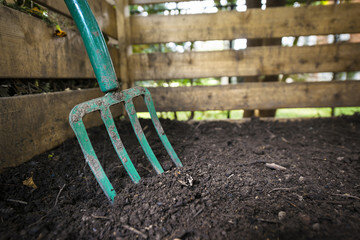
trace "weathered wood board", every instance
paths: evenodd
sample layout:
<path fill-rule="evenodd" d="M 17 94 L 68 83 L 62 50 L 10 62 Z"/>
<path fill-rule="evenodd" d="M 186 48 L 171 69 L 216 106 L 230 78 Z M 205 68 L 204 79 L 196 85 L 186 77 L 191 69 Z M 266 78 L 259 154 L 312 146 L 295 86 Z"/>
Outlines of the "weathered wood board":
<path fill-rule="evenodd" d="M 339 82 L 297 83 L 288 84 L 284 83 L 247 83 L 235 85 L 202 87 L 154 88 L 149 89 L 152 95 L 157 111 L 231 110 L 240 109 L 265 109 L 298 107 L 327 107 L 360 106 L 360 81 L 343 81 Z M 74 136 L 68 122 L 68 115 L 72 107 L 81 102 L 101 96 L 103 94 L 97 89 L 72 91 L 5 98 L 0 98 L 0 170 L 6 167 L 14 166 L 26 161 L 34 156 L 57 146 L 70 137 Z M 102 124 L 99 114 L 94 113 L 85 117 L 85 126 L 90 127 Z M 136 101 L 136 108 L 138 112 L 147 111 L 142 101 Z M 117 116 L 121 110 L 119 106 L 113 110 L 113 115 Z"/>
<path fill-rule="evenodd" d="M 16 165 L 28 159 L 37 154 L 52 148 L 59 144 L 68 137 L 72 135 L 70 127 L 68 124 L 68 116 L 72 107 L 79 103 L 101 95 L 100 90 L 86 90 L 82 91 L 72 91 L 56 93 L 29 95 L 16 97 L 0 98 L 1 111 L 0 118 L 1 132 L 0 145 L 1 153 L 0 166 L 5 167 L 12 165 Z M 96 125 L 95 123 L 100 121 L 89 121 L 89 125 Z"/>
<path fill-rule="evenodd" d="M 336 81 L 334 82 L 314 82 L 292 83 L 291 84 L 275 82 L 259 83 L 260 82 L 248 83 L 244 83 L 233 85 L 209 86 L 177 87 L 167 87 L 149 88 L 157 111 L 187 111 L 224 110 L 255 109 L 294 108 L 319 107 L 337 107 L 360 106 L 360 81 Z M 146 111 L 146 108 L 142 105 L 137 106 L 138 111 Z"/>
<path fill-rule="evenodd" d="M 131 55 L 129 59 L 131 79 L 140 80 L 152 80 L 169 79 L 192 78 L 234 76 L 247 76 L 285 74 L 299 73 L 332 72 L 351 71 L 360 70 L 360 43 L 353 43 L 351 44 L 321 45 L 301 47 L 286 47 L 276 46 L 254 47 L 248 48 L 244 50 L 236 50 L 201 52 L 169 53 L 135 54 Z"/>
<path fill-rule="evenodd" d="M 288 36 L 300 36 L 330 34 L 351 33 L 356 33 L 360 32 L 360 3 L 355 4 L 346 4 L 322 6 L 295 7 L 275 7 L 264 10 L 258 9 L 250 9 L 245 12 L 230 11 L 232 12 L 222 11 L 212 14 L 198 14 L 166 16 L 162 15 L 136 16 L 131 16 L 131 40 L 132 44 L 139 44 L 192 41 L 209 40 L 230 40 L 240 38 L 272 38 Z"/>
<path fill-rule="evenodd" d="M 116 39 L 117 35 L 116 18 L 114 6 L 111 5 L 104 0 L 87 0 L 93 12 L 101 30 L 108 35 Z M 64 0 L 36 0 L 34 1 L 52 10 L 60 13 L 69 17 L 71 17 L 70 13 L 68 10 Z"/>
<path fill-rule="evenodd" d="M 28 160 L 36 155 L 56 147 L 68 138 L 74 136 L 73 132 L 69 125 L 68 118 L 71 109 L 77 104 L 104 95 L 97 89 L 92 89 L 88 90 L 78 90 L 44 94 L 30 95 L 16 97 L 0 98 L 0 169 L 17 165 Z M 84 120 L 86 127 L 91 127 L 101 125 L 102 121 L 99 114 L 93 113 L 85 117 Z M 118 116 L 120 112 L 119 108 L 114 110 L 113 115 Z"/>
<path fill-rule="evenodd" d="M 67 31 L 67 37 L 59 38 L 53 36 L 54 31 L 54 27 L 49 27 L 41 20 L 21 12 L 0 5 L 0 47 L 1 51 L 0 64 L 0 78 L 95 78 L 90 62 L 80 35 L 77 31 Z M 118 50 L 110 47 L 109 51 L 112 57 L 115 68 L 118 72 L 119 57 Z"/>

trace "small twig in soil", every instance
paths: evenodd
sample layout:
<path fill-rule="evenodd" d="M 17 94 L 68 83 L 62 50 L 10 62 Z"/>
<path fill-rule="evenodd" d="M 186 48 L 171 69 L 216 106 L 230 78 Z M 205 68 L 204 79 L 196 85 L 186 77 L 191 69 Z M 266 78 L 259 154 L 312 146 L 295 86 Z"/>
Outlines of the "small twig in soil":
<path fill-rule="evenodd" d="M 7 201 L 12 202 L 18 203 L 26 205 L 29 203 L 26 202 L 21 200 L 11 199 L 7 199 Z"/>
<path fill-rule="evenodd" d="M 54 207 L 57 205 L 59 197 L 61 193 L 66 185 L 67 184 L 64 184 L 59 191 L 56 198 L 54 205 Z"/>
<path fill-rule="evenodd" d="M 297 189 L 299 187 L 292 187 L 288 188 L 275 188 L 269 191 L 268 193 L 270 193 L 276 191 L 282 191 L 280 190 L 285 191 L 289 191 Z"/>
<path fill-rule="evenodd" d="M 92 217 L 98 219 L 105 219 L 110 220 L 110 218 L 105 216 L 99 216 L 92 214 L 91 215 Z"/>
<path fill-rule="evenodd" d="M 271 169 L 278 170 L 285 170 L 288 169 L 284 167 L 274 163 L 266 163 L 265 166 Z"/>
<path fill-rule="evenodd" d="M 185 182 L 181 180 L 177 180 L 180 184 L 184 186 L 188 186 Z"/>
<path fill-rule="evenodd" d="M 197 212 L 195 213 L 194 218 L 200 214 L 204 209 L 204 207 L 202 208 Z"/>
<path fill-rule="evenodd" d="M 348 194 L 333 194 L 331 195 L 337 196 L 349 198 L 360 200 L 360 197 L 355 196 Z"/>
<path fill-rule="evenodd" d="M 231 174 L 231 175 L 227 177 L 229 179 L 235 175 L 233 174 Z"/>
<path fill-rule="evenodd" d="M 46 214 L 40 218 L 40 219 L 33 223 L 28 226 L 28 227 L 32 227 L 31 226 L 35 225 L 40 222 L 46 217 L 48 217 L 46 216 L 50 213 L 48 213 Z"/>
<path fill-rule="evenodd" d="M 128 225 L 123 225 L 122 227 L 137 234 L 142 237 L 142 238 L 147 239 L 147 235 L 136 229 Z"/>
<path fill-rule="evenodd" d="M 117 168 L 122 168 L 124 166 L 120 164 L 118 166 L 117 164 L 114 168 L 116 169 Z"/>
<path fill-rule="evenodd" d="M 15 210 L 12 208 L 0 208 L 0 213 L 9 214 L 13 212 Z"/>
<path fill-rule="evenodd" d="M 291 202 L 286 200 L 286 202 L 287 202 L 294 207 L 301 211 L 301 209 Z"/>
<path fill-rule="evenodd" d="M 195 128 L 193 129 L 195 130 L 201 125 L 205 122 L 199 122 Z"/>
<path fill-rule="evenodd" d="M 270 140 L 274 139 L 276 136 L 275 134 L 274 134 L 270 131 L 266 129 L 266 130 L 269 134 L 270 136 Z"/>
<path fill-rule="evenodd" d="M 296 193 L 293 193 L 293 195 L 295 195 L 298 199 L 299 201 L 303 201 L 304 200 L 303 196 L 300 195 Z"/>
<path fill-rule="evenodd" d="M 152 172 L 151 169 L 150 169 L 146 167 L 141 165 L 142 166 L 138 166 L 144 169 L 150 173 Z"/>

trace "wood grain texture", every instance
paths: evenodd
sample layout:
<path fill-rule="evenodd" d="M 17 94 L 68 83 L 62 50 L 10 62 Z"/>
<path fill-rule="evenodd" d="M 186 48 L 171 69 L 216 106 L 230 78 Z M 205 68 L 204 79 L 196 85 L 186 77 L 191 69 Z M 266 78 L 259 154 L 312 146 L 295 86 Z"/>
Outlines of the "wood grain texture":
<path fill-rule="evenodd" d="M 18 165 L 30 159 L 34 156 L 51 149 L 57 146 L 67 139 L 74 136 L 73 132 L 68 122 L 68 117 L 71 109 L 77 104 L 104 95 L 97 89 L 84 90 L 69 91 L 53 93 L 21 96 L 17 97 L 0 98 L 0 170 L 4 168 Z M 99 114 L 94 113 L 85 117 L 84 120 L 86 127 L 91 127 L 101 125 L 102 121 Z M 119 109 L 115 110 L 114 115 L 119 115 Z"/>
<path fill-rule="evenodd" d="M 131 0 L 129 1 L 131 5 L 139 5 L 154 4 L 170 2 L 180 2 L 195 1 L 193 0 Z M 196 0 L 198 1 L 200 0 Z"/>
<path fill-rule="evenodd" d="M 87 0 L 93 12 L 101 30 L 108 35 L 116 39 L 117 37 L 116 17 L 115 12 L 115 8 L 104 0 Z M 67 16 L 71 18 L 70 12 L 69 12 L 65 3 L 63 0 L 36 0 L 34 1 L 52 10 Z"/>
<path fill-rule="evenodd" d="M 257 109 L 292 108 L 319 107 L 337 107 L 360 106 L 360 81 L 339 81 L 337 82 L 315 82 L 291 83 L 291 84 L 275 82 L 259 83 L 245 83 L 233 85 L 211 86 L 177 87 L 167 87 L 149 88 L 157 111 L 189 111 L 224 110 Z M 137 111 L 147 111 L 142 103 L 137 106 Z"/>
<path fill-rule="evenodd" d="M 1 51 L 0 64 L 0 78 L 95 78 L 91 65 L 82 40 L 80 34 L 76 31 L 64 29 L 68 33 L 67 37 L 59 38 L 53 36 L 54 28 L 48 26 L 41 20 L 21 12 L 0 5 L 0 47 Z M 117 49 L 110 47 L 110 54 L 113 60 L 114 65 L 119 64 Z"/>
<path fill-rule="evenodd" d="M 335 72 L 360 70 L 360 43 L 351 43 L 353 44 L 322 45 L 302 47 L 287 47 L 275 46 L 253 47 L 242 50 L 235 50 L 204 52 L 166 53 L 138 54 L 133 54 L 130 58 L 131 77 L 136 80 L 152 80 L 169 79 L 192 78 L 234 76 L 248 76 L 302 73 L 325 72 Z"/>
<path fill-rule="evenodd" d="M 300 36 L 330 34 L 351 33 L 356 33 L 360 32 L 360 4 L 342 4 L 340 5 L 319 6 L 297 7 L 299 8 L 288 7 L 275 7 L 264 10 L 258 9 L 250 9 L 245 12 L 230 11 L 232 12 L 221 11 L 213 14 L 201 14 L 181 15 L 165 16 L 161 15 L 139 16 L 131 16 L 131 43 L 136 44 L 178 42 L 208 40 L 228 40 L 240 38 L 273 38 L 287 36 Z"/>

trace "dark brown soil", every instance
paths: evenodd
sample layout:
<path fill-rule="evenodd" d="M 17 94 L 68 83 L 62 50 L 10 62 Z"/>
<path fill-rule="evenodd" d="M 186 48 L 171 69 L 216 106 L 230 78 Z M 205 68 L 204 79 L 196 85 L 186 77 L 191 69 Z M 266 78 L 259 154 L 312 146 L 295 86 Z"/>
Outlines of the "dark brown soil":
<path fill-rule="evenodd" d="M 131 158 L 143 180 L 136 185 L 131 182 L 114 151 L 103 127 L 91 129 L 89 134 L 100 159 L 118 194 L 115 205 L 110 205 L 85 162 L 76 138 L 69 140 L 56 149 L 41 155 L 18 167 L 7 170 L 0 175 L 0 239 L 159 239 L 360 239 L 360 115 L 351 117 L 281 122 L 253 120 L 245 123 L 215 122 L 190 123 L 162 120 L 163 127 L 184 165 L 182 169 L 175 168 L 158 139 L 149 119 L 141 122 L 155 152 L 166 171 L 163 175 L 156 175 L 144 155 L 128 122 L 121 120 L 118 129 Z M 23 185 L 22 181 L 32 176 L 38 188 L 34 189 Z M 273 170 L 266 167 L 264 163 L 277 163 L 288 170 Z"/>

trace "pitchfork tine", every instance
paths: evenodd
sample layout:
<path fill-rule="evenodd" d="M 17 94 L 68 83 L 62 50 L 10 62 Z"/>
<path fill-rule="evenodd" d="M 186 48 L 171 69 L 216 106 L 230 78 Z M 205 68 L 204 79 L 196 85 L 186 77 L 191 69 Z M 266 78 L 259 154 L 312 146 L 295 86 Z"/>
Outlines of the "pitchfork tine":
<path fill-rule="evenodd" d="M 128 173 L 131 179 L 134 183 L 138 183 L 140 181 L 140 177 L 129 157 L 121 140 L 118 132 L 115 125 L 110 109 L 107 107 L 103 109 L 101 109 L 101 116 L 106 127 L 108 133 L 110 137 L 117 154 L 121 161 L 124 167 Z"/>
<path fill-rule="evenodd" d="M 181 162 L 173 148 L 164 132 L 164 131 L 158 118 L 156 112 L 151 96 L 150 92 L 146 89 L 144 88 L 143 93 L 144 91 L 144 99 L 149 112 L 154 126 L 156 130 L 158 135 L 166 149 L 172 160 L 178 168 L 179 167 L 183 167 L 182 163 Z"/>
<path fill-rule="evenodd" d="M 70 114 L 70 124 L 73 129 L 78 140 L 86 160 L 97 181 L 105 194 L 109 200 L 113 201 L 116 193 L 113 187 L 103 169 L 101 165 L 93 148 L 89 138 L 84 124 L 82 120 L 82 109 L 78 107 L 84 104 L 79 104 L 73 108 Z"/>
<path fill-rule="evenodd" d="M 132 126 L 139 141 L 147 157 L 158 174 L 160 174 L 164 172 L 164 171 L 153 152 L 144 134 L 141 126 L 137 117 L 137 116 L 134 105 L 131 99 L 125 102 L 125 108 L 129 116 Z"/>

